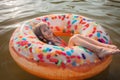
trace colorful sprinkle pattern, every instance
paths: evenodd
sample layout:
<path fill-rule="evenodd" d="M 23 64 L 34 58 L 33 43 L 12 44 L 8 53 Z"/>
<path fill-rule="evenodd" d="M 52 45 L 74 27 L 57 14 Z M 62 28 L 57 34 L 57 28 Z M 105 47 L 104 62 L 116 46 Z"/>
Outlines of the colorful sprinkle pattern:
<path fill-rule="evenodd" d="M 13 46 L 18 53 L 23 56 L 29 59 L 30 58 L 37 62 L 41 62 L 55 64 L 64 68 L 65 68 L 66 65 L 79 66 L 84 64 L 95 63 L 99 61 L 99 60 L 95 54 L 91 51 L 81 46 L 76 46 L 71 48 L 67 47 L 57 46 L 46 44 L 41 41 L 38 40 L 38 39 L 33 32 L 32 27 L 30 24 L 30 22 L 34 22 L 37 23 L 42 22 L 46 22 L 50 27 L 53 31 L 57 32 L 70 33 L 74 34 L 78 33 L 92 38 L 103 43 L 110 43 L 110 39 L 109 37 L 104 30 L 100 25 L 96 23 L 92 20 L 83 16 L 71 14 L 54 14 L 52 15 L 48 15 L 40 17 L 38 17 L 29 21 L 25 22 L 22 26 L 18 27 L 17 29 L 14 33 L 11 40 L 12 40 L 13 44 Z"/>

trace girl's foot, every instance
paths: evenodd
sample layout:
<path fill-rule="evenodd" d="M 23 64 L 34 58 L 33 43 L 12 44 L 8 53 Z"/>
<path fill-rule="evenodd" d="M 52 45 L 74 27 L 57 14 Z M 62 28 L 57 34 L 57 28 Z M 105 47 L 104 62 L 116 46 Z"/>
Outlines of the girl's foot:
<path fill-rule="evenodd" d="M 120 50 L 118 49 L 113 49 L 101 47 L 100 51 L 97 51 L 97 53 L 98 57 L 103 58 L 108 55 L 112 55 L 120 53 Z"/>
<path fill-rule="evenodd" d="M 117 49 L 117 46 L 108 44 L 105 44 L 103 43 L 106 48 L 115 49 Z"/>

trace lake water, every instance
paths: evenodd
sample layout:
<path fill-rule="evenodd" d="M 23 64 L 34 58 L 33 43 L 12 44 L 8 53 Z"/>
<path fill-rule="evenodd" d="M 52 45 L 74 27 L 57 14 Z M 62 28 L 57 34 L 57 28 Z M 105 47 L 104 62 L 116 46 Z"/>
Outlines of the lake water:
<path fill-rule="evenodd" d="M 10 39 L 11 35 L 16 28 L 15 24 L 21 23 L 24 21 L 37 17 L 48 14 L 59 13 L 72 13 L 82 15 L 93 19 L 104 27 L 111 37 L 113 44 L 117 45 L 119 49 L 120 47 L 120 0 L 0 0 L 0 76 L 1 80 L 44 80 L 30 74 L 26 72 L 17 65 L 12 58 L 9 52 L 8 44 Z M 109 67 L 103 72 L 96 76 L 86 80 L 120 80 L 120 55 L 115 55 L 113 58 L 113 60 Z"/>

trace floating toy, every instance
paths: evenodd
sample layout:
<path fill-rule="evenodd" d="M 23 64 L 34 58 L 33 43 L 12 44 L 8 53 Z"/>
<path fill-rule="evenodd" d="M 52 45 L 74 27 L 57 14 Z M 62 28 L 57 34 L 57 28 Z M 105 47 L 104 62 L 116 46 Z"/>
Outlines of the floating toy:
<path fill-rule="evenodd" d="M 96 54 L 89 50 L 81 46 L 66 47 L 58 46 L 47 44 L 39 40 L 36 36 L 33 31 L 33 26 L 31 26 L 30 22 L 38 23 L 43 22 L 47 23 L 56 36 L 71 36 L 75 34 L 81 34 L 88 37 L 92 38 L 98 41 L 103 43 L 110 44 L 110 39 L 108 35 L 101 26 L 94 21 L 86 17 L 80 15 L 70 14 L 51 14 L 53 15 L 48 15 L 35 18 L 31 20 L 25 22 L 20 26 L 16 29 L 12 36 L 10 40 L 9 46 L 10 52 L 13 58 L 16 62 L 19 65 L 25 70 L 32 74 L 33 74 L 42 78 L 50 79 L 55 80 L 77 80 L 89 78 L 94 76 L 106 69 L 107 67 L 110 63 L 112 59 L 112 56 L 105 57 L 103 60 L 102 58 L 102 60 L 97 57 Z"/>

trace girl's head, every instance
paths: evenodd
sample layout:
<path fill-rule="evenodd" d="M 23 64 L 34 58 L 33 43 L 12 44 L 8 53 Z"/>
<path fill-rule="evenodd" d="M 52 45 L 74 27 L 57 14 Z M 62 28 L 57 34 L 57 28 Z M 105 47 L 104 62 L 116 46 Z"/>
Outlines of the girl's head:
<path fill-rule="evenodd" d="M 50 28 L 46 23 L 40 22 L 42 23 L 39 23 L 35 26 L 34 31 L 34 32 L 39 39 L 47 43 L 50 42 L 51 42 L 52 45 L 61 45 L 63 41 L 63 40 L 56 36 L 54 34 Z M 64 43 L 64 45 L 65 45 L 65 44 Z"/>
<path fill-rule="evenodd" d="M 40 28 L 38 28 L 41 33 L 44 37 L 44 38 L 49 39 L 53 38 L 54 36 L 53 32 L 52 31 L 49 26 L 45 23 L 44 24 L 43 22 L 38 24 L 35 26 Z"/>

